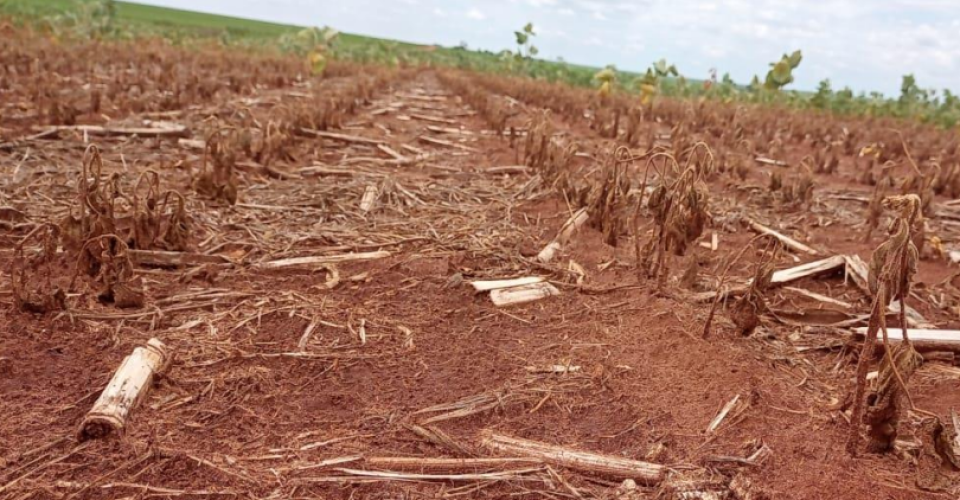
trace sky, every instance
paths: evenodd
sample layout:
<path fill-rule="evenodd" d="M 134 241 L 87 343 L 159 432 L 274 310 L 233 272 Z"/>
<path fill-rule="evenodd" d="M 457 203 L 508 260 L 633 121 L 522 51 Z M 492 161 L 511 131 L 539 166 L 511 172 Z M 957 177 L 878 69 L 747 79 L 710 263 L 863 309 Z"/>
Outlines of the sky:
<path fill-rule="evenodd" d="M 676 65 L 682 75 L 699 79 L 708 78 L 712 67 L 721 75 L 727 72 L 739 83 L 747 83 L 757 73 L 762 80 L 771 62 L 798 48 L 805 55 L 790 89 L 813 90 L 822 79 L 829 78 L 835 90 L 847 86 L 856 91 L 879 91 L 890 97 L 899 94 L 902 74 L 913 73 L 922 88 L 950 89 L 960 94 L 960 0 L 441 0 L 135 0 L 144 3 L 299 25 L 331 26 L 341 31 L 418 43 L 452 46 L 465 42 L 469 47 L 497 51 L 514 47 L 514 31 L 531 21 L 537 34 L 533 40 L 542 58 L 598 66 L 613 64 L 619 69 L 640 71 L 662 57 Z"/>

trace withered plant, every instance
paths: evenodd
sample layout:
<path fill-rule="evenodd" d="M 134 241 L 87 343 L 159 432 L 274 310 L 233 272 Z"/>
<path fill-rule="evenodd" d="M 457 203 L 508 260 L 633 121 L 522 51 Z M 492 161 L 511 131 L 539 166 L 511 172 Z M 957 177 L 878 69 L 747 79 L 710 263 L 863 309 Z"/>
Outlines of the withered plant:
<path fill-rule="evenodd" d="M 158 249 L 184 252 L 189 246 L 191 223 L 182 194 L 175 191 L 160 192 L 160 176 L 156 171 L 146 170 L 139 177 L 129 195 L 122 188 L 123 176 L 117 172 L 106 179 L 102 178 L 102 157 L 96 146 L 91 146 L 83 162 L 83 166 L 77 189 L 79 216 L 70 210 L 61 222 L 63 247 L 69 250 L 79 250 L 85 242 L 106 234 L 121 235 L 129 248 L 145 250 Z M 175 205 L 168 208 L 172 199 L 176 201 Z"/>
<path fill-rule="evenodd" d="M 507 120 L 516 113 L 510 112 L 503 104 L 503 99 L 499 98 L 482 88 L 478 88 L 472 80 L 460 74 L 455 74 L 450 71 L 442 71 L 437 74 L 441 82 L 457 94 L 478 113 L 495 132 L 501 138 L 507 129 Z"/>
<path fill-rule="evenodd" d="M 870 428 L 870 450 L 876 452 L 889 451 L 895 440 L 905 399 L 910 401 L 907 383 L 910 377 L 922 363 L 923 359 L 913 346 L 908 336 L 904 302 L 910 291 L 911 281 L 917 270 L 918 250 L 911 240 L 911 229 L 920 212 L 920 197 L 912 195 L 886 197 L 883 207 L 896 212 L 895 229 L 891 236 L 874 251 L 870 264 L 868 284 L 873 300 L 867 333 L 858 361 L 851 427 L 847 448 L 852 455 L 859 449 L 861 427 L 865 422 Z M 885 356 L 881 364 L 876 391 L 865 398 L 867 372 L 873 357 L 877 336 L 882 330 Z M 886 328 L 886 310 L 893 299 L 901 302 L 900 323 L 904 341 L 894 348 L 890 345 Z"/>
<path fill-rule="evenodd" d="M 951 410 L 951 417 L 949 422 L 946 426 L 937 417 L 931 432 L 937 453 L 947 461 L 955 469 L 960 470 L 960 418 L 955 410 Z"/>
<path fill-rule="evenodd" d="M 864 157 L 860 156 L 855 157 L 854 164 L 856 170 L 858 174 L 858 182 L 864 185 L 875 185 L 877 181 L 874 175 L 875 167 L 877 163 L 877 159 L 875 155 L 868 155 Z"/>
<path fill-rule="evenodd" d="M 624 142 L 631 146 L 638 146 L 640 140 L 641 128 L 645 120 L 645 112 L 643 106 L 632 106 L 627 109 Z M 652 140 L 649 147 L 653 146 Z"/>
<path fill-rule="evenodd" d="M 127 200 L 133 211 L 132 221 L 133 225 L 130 236 L 127 240 L 129 245 L 134 248 L 145 249 L 152 248 L 159 234 L 160 218 L 158 211 L 158 205 L 160 194 L 160 181 L 159 174 L 152 170 L 147 170 L 140 175 L 131 195 Z M 140 193 L 142 185 L 146 185 L 146 191 L 145 195 L 141 200 Z"/>
<path fill-rule="evenodd" d="M 628 219 L 630 215 L 628 207 L 628 200 L 630 185 L 626 172 L 628 166 L 633 161 L 627 148 L 619 147 L 612 154 L 605 157 L 602 169 L 602 177 L 598 183 L 592 187 L 589 213 L 590 217 L 588 223 L 601 232 L 605 243 L 616 247 L 619 237 L 625 234 L 629 226 Z"/>
<path fill-rule="evenodd" d="M 173 190 L 169 190 L 162 196 L 162 203 L 159 208 L 159 213 L 167 216 L 160 219 L 157 229 L 158 238 L 155 246 L 168 251 L 188 251 L 192 245 L 191 234 L 193 225 L 192 218 L 186 211 L 185 200 L 182 194 Z M 175 199 L 175 204 L 168 209 L 171 198 Z"/>
<path fill-rule="evenodd" d="M 638 237 L 636 243 L 638 270 L 645 270 L 647 275 L 658 279 L 658 286 L 661 290 L 669 272 L 668 255 L 683 256 L 691 243 L 701 236 L 710 216 L 708 211 L 709 193 L 705 180 L 713 171 L 713 154 L 705 144 L 699 143 L 687 152 L 685 165 L 682 169 L 674 157 L 666 153 L 655 154 L 648 159 L 636 211 L 637 216 L 635 221 L 636 233 L 639 237 L 639 213 L 647 183 L 647 178 L 651 165 L 657 173 L 659 183 L 650 196 L 647 206 L 653 213 L 654 229 L 652 237 L 641 247 Z M 658 158 L 662 160 L 663 166 L 656 165 Z"/>
<path fill-rule="evenodd" d="M 803 160 L 809 159 L 813 161 L 815 173 L 820 174 L 832 175 L 836 172 L 839 166 L 839 160 L 836 154 L 832 150 L 831 146 L 828 145 L 823 148 L 816 151 L 816 155 L 811 158 L 809 156 Z"/>
<path fill-rule="evenodd" d="M 781 190 L 783 202 L 788 205 L 803 206 L 808 205 L 812 199 L 815 187 L 815 183 L 811 169 L 804 161 L 800 166 L 800 171 L 794 176 L 792 181 L 789 185 L 783 186 Z"/>
<path fill-rule="evenodd" d="M 194 178 L 193 187 L 199 194 L 231 205 L 236 204 L 238 197 L 238 182 L 235 170 L 239 149 L 238 144 L 238 132 L 232 129 L 221 128 L 207 136 L 200 173 Z"/>
<path fill-rule="evenodd" d="M 733 266 L 738 262 L 749 249 L 753 248 L 754 243 L 763 239 L 771 240 L 764 256 L 774 252 L 779 253 L 779 241 L 772 236 L 764 234 L 759 234 L 750 239 L 733 257 L 729 259 L 719 277 L 716 294 L 704 325 L 702 337 L 706 339 L 709 335 L 712 323 L 719 305 L 726 293 L 724 289 L 728 275 Z M 768 289 L 772 281 L 772 270 L 770 274 L 770 278 L 766 278 L 767 269 L 761 264 L 765 261 L 762 257 L 755 271 L 755 276 L 751 285 L 751 291 L 756 284 L 756 291 L 762 298 L 762 293 Z M 767 261 L 769 266 L 775 265 L 776 259 L 772 255 Z M 764 276 L 762 280 L 757 280 L 756 276 Z"/>
<path fill-rule="evenodd" d="M 960 421 L 955 411 L 951 411 L 951 417 L 946 424 L 937 416 L 923 419 L 917 433 L 921 445 L 915 460 L 916 468 L 916 484 L 918 488 L 928 491 L 941 492 L 948 491 L 956 482 L 946 470 L 960 470 L 960 441 L 956 432 L 960 427 Z"/>
<path fill-rule="evenodd" d="M 620 117 L 621 113 L 619 108 L 606 106 L 601 104 L 595 112 L 595 118 L 593 125 L 597 130 L 598 134 L 602 137 L 612 139 L 616 139 L 618 135 L 620 126 Z"/>
<path fill-rule="evenodd" d="M 37 226 L 16 245 L 10 271 L 11 281 L 11 289 L 16 307 L 22 311 L 42 314 L 66 309 L 65 292 L 55 282 L 55 269 L 50 269 L 56 260 L 56 254 L 60 229 L 57 225 L 48 223 Z M 39 241 L 41 248 L 39 254 L 27 256 L 25 249 L 26 245 L 35 239 Z"/>
<path fill-rule="evenodd" d="M 951 198 L 956 198 L 960 197 L 960 165 L 956 164 L 952 164 L 939 174 L 934 182 L 933 187 L 935 193 Z"/>
<path fill-rule="evenodd" d="M 913 168 L 913 173 L 905 179 L 900 186 L 901 194 L 916 193 L 921 201 L 921 211 L 928 211 L 936 193 L 936 183 L 942 172 L 939 164 L 935 163 L 931 164 L 932 173 L 923 173 L 916 164 L 910 163 Z"/>
<path fill-rule="evenodd" d="M 546 180 L 555 178 L 559 173 L 552 170 L 555 165 L 550 165 L 550 152 L 554 131 L 549 110 L 534 114 L 527 122 L 527 134 L 524 143 L 523 152 L 523 163 L 536 171 Z"/>
<path fill-rule="evenodd" d="M 142 307 L 145 300 L 140 278 L 135 275 L 129 255 L 129 248 L 124 240 L 113 234 L 106 234 L 88 240 L 82 247 L 69 287 L 72 291 L 81 273 L 91 276 L 95 285 L 98 299 L 102 302 L 111 303 L 120 308 L 129 308 Z"/>
<path fill-rule="evenodd" d="M 770 193 L 779 192 L 783 187 L 783 180 L 782 176 L 777 170 L 771 173 L 769 187 Z"/>
<path fill-rule="evenodd" d="M 83 155 L 81 174 L 77 184 L 77 204 L 79 208 L 79 215 L 74 215 L 73 210 L 69 210 L 60 224 L 64 249 L 77 249 L 88 239 L 116 231 L 115 222 L 113 215 L 113 203 L 109 195 L 109 191 L 102 178 L 103 163 L 101 154 L 96 145 L 89 145 Z"/>
<path fill-rule="evenodd" d="M 569 167 L 578 148 L 575 142 L 564 146 L 554 139 L 554 129 L 550 116 L 550 112 L 545 110 L 541 113 L 535 115 L 527 123 L 528 132 L 524 142 L 524 154 L 523 163 L 533 169 L 541 178 L 545 186 L 556 189 L 565 195 L 577 206 L 586 204 L 587 186 L 577 185 L 570 177 L 571 173 Z"/>
<path fill-rule="evenodd" d="M 876 183 L 871 197 L 869 201 L 865 217 L 865 222 L 867 229 L 863 241 L 868 242 L 875 230 L 879 227 L 883 212 L 883 202 L 887 195 L 887 193 L 893 186 L 893 182 L 889 172 L 893 165 L 887 164 L 881 170 L 881 177 Z"/>
<path fill-rule="evenodd" d="M 126 200 L 132 208 L 133 227 L 125 241 L 130 248 L 146 250 L 157 249 L 172 251 L 185 251 L 189 248 L 192 220 L 186 211 L 185 199 L 179 192 L 172 190 L 160 193 L 159 174 L 149 169 L 140 177 L 132 195 L 128 197 L 117 191 L 120 197 Z M 139 190 L 145 180 L 148 187 L 146 196 L 140 197 Z M 175 205 L 171 206 L 171 199 L 175 200 Z"/>
<path fill-rule="evenodd" d="M 290 151 L 292 146 L 297 140 L 293 125 L 295 112 L 285 107 L 274 111 L 274 116 L 261 126 L 256 120 L 250 119 L 250 124 L 238 132 L 238 147 L 252 160 L 265 167 L 269 167 L 275 160 L 288 161 L 295 160 Z"/>
<path fill-rule="evenodd" d="M 927 230 L 926 223 L 923 213 L 930 210 L 930 206 L 935 196 L 934 186 L 937 178 L 941 176 L 942 170 L 938 163 L 932 163 L 933 174 L 923 172 L 912 155 L 901 132 L 895 131 L 900 139 L 900 144 L 902 151 L 913 171 L 912 175 L 906 178 L 901 185 L 901 194 L 915 193 L 919 199 L 920 203 L 916 217 L 912 220 L 911 239 L 917 249 L 919 255 L 923 255 Z"/>
<path fill-rule="evenodd" d="M 765 294 L 770 287 L 777 260 L 780 254 L 781 247 L 778 241 L 772 240 L 761 255 L 755 266 L 754 276 L 746 293 L 737 300 L 732 309 L 732 318 L 740 336 L 749 336 L 753 334 L 756 328 L 760 323 L 760 315 L 766 311 L 766 305 Z"/>
<path fill-rule="evenodd" d="M 941 168 L 939 164 L 935 163 L 932 164 L 933 174 L 925 174 L 921 169 L 908 148 L 904 136 L 899 130 L 895 130 L 900 140 L 900 151 L 906 158 L 913 172 L 901 185 L 901 194 L 915 193 L 920 199 L 918 222 L 923 220 L 922 212 L 929 211 L 930 204 L 933 200 L 935 193 L 934 187 L 937 180 L 941 174 Z"/>

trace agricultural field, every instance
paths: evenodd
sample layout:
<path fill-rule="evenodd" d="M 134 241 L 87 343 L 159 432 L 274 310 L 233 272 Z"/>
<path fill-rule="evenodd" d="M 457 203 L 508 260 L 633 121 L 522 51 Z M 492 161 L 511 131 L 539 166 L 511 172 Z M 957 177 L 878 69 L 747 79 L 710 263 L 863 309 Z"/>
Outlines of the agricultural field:
<path fill-rule="evenodd" d="M 3 23 L 0 55 L 0 498 L 200 498 L 945 499 L 960 496 L 960 366 L 960 203 L 960 139 L 954 131 L 907 119 L 831 115 L 780 106 L 607 92 L 505 75 L 409 65 L 367 65 L 330 57 L 319 70 L 299 56 L 198 42 L 186 47 L 163 40 L 59 39 L 40 29 Z"/>

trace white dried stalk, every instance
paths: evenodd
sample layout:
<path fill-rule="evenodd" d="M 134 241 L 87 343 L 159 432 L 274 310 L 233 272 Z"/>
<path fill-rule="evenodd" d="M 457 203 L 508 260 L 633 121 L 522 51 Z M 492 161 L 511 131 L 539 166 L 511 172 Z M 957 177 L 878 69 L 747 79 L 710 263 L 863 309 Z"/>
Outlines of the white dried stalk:
<path fill-rule="evenodd" d="M 555 256 L 570 239 L 588 220 L 589 214 L 586 208 L 582 208 L 573 214 L 560 229 L 556 237 L 547 245 L 540 252 L 537 257 L 538 261 L 545 263 L 552 261 Z"/>
<path fill-rule="evenodd" d="M 766 234 L 774 237 L 777 239 L 787 247 L 805 253 L 812 255 L 819 255 L 819 252 L 808 246 L 773 229 L 751 220 L 748 223 L 752 229 L 762 234 Z"/>
<path fill-rule="evenodd" d="M 105 389 L 81 423 L 78 436 L 82 440 L 103 437 L 112 433 L 122 433 L 130 414 L 145 397 L 156 375 L 163 373 L 169 365 L 171 357 L 165 345 L 159 339 L 151 338 L 145 346 L 135 348 L 131 355 L 125 358 Z"/>
<path fill-rule="evenodd" d="M 736 405 L 740 399 L 740 395 L 738 394 L 728 402 L 710 423 L 707 428 L 707 433 L 712 433 L 716 431 L 730 412 Z"/>
<path fill-rule="evenodd" d="M 365 190 L 360 203 L 360 210 L 365 213 L 372 210 L 376 202 L 379 195 L 379 191 L 376 185 L 368 185 Z"/>
<path fill-rule="evenodd" d="M 543 282 L 546 278 L 538 276 L 531 276 L 512 279 L 496 280 L 485 280 L 471 281 L 470 283 L 476 291 L 480 292 L 526 285 Z"/>
<path fill-rule="evenodd" d="M 500 307 L 525 303 L 539 300 L 560 294 L 559 290 L 550 283 L 543 282 L 533 284 L 501 289 L 496 289 L 491 291 L 490 296 L 494 304 Z"/>
<path fill-rule="evenodd" d="M 654 484 L 662 481 L 665 471 L 665 466 L 616 456 L 603 455 L 504 435 L 485 430 L 481 435 L 482 445 L 490 449 L 513 456 L 524 456 L 538 459 L 550 464 L 618 479 L 632 479 L 647 484 Z"/>
<path fill-rule="evenodd" d="M 256 267 L 260 269 L 276 269 L 289 267 L 312 266 L 349 261 L 381 259 L 391 256 L 390 252 L 381 250 L 379 251 L 352 253 L 321 256 L 312 256 L 291 258 L 259 263 Z"/>

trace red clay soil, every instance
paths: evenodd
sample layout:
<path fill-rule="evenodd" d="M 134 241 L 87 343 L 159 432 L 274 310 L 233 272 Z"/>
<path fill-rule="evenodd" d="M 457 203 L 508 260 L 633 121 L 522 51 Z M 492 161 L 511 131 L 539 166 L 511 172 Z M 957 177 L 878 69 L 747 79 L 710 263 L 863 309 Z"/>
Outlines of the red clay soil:
<path fill-rule="evenodd" d="M 382 72 L 373 82 L 369 69 L 340 64 L 327 78 L 295 78 L 297 61 L 279 60 L 274 70 L 291 72 L 284 78 L 236 76 L 227 64 L 205 67 L 172 47 L 110 47 L 125 63 L 94 55 L 95 69 L 65 62 L 85 47 L 52 46 L 30 33 L 17 33 L 20 42 L 0 41 L 4 54 L 28 60 L 43 50 L 55 71 L 39 75 L 23 63 L 3 74 L 0 127 L 0 205 L 14 208 L 0 219 L 0 498 L 242 497 L 255 498 L 616 498 L 621 480 L 558 466 L 500 481 L 387 480 L 361 477 L 350 471 L 374 469 L 362 457 L 496 457 L 478 442 L 482 430 L 593 452 L 664 464 L 673 478 L 702 473 L 725 484 L 733 477 L 748 478 L 765 499 L 955 499 L 958 474 L 944 466 L 935 488 L 921 478 L 930 474 L 922 449 L 924 412 L 909 412 L 901 421 L 899 452 L 850 456 L 845 449 L 850 430 L 846 408 L 861 344 L 848 329 L 788 325 L 767 314 L 752 337 L 737 336 L 724 301 L 708 338 L 701 336 L 711 303 L 694 299 L 696 293 L 715 290 L 721 269 L 754 235 L 741 221 L 752 216 L 818 249 L 822 257 L 784 252 L 778 269 L 836 254 L 856 254 L 867 260 L 886 234 L 881 227 L 864 243 L 863 213 L 873 188 L 858 183 L 854 156 L 842 156 L 837 174 L 816 174 L 814 199 L 803 205 L 787 205 L 766 188 L 773 170 L 794 175 L 810 147 L 784 136 L 786 168 L 751 164 L 745 181 L 724 173 L 709 181 L 712 220 L 700 242 L 718 234 L 718 250 L 693 246 L 700 273 L 693 291 L 680 285 L 680 258 L 663 290 L 636 269 L 632 235 L 609 247 L 595 228 L 582 229 L 553 265 L 531 259 L 568 218 L 572 207 L 553 189 L 525 190 L 534 172 L 491 174 L 484 169 L 522 164 L 522 139 L 499 138 L 473 109 L 430 71 Z M 159 171 L 162 188 L 182 191 L 192 218 L 192 252 L 226 256 L 230 265 L 172 268 L 137 266 L 147 299 L 143 308 L 123 309 L 96 300 L 92 278 L 84 275 L 67 295 L 67 310 L 40 314 L 18 311 L 10 284 L 14 247 L 37 223 L 58 222 L 75 201 L 81 160 L 88 141 L 104 151 L 104 176 L 117 172 L 128 191 L 147 168 Z M 328 131 L 382 141 L 410 163 L 370 144 L 319 138 L 284 128 L 282 153 L 265 163 L 244 153 L 237 161 L 240 197 L 235 206 L 200 195 L 190 185 L 204 154 L 182 138 L 88 135 L 71 131 L 30 138 L 56 121 L 49 108 L 87 110 L 86 82 L 104 90 L 100 111 L 77 114 L 75 123 L 138 124 L 156 118 L 188 126 L 190 140 L 205 140 L 218 126 L 250 130 L 256 139 L 270 133 L 268 123 L 301 125 L 297 112 L 330 113 L 331 96 L 343 96 Z M 133 412 L 122 435 L 78 442 L 78 426 L 125 356 L 154 336 L 168 345 L 176 359 Z M 955 266 L 929 252 L 921 261 L 910 304 L 939 329 L 959 328 Z M 927 362 L 909 381 L 915 407 L 945 419 L 960 403 L 960 371 L 950 359 Z M 500 309 L 466 282 L 542 274 L 556 284 L 561 295 Z M 459 453 L 426 440 L 409 430 L 438 413 L 417 411 L 483 394 L 496 403 L 481 412 L 433 423 L 461 447 Z M 616 142 L 601 138 L 588 122 L 553 115 L 559 135 L 580 145 L 570 171 L 590 172 Z M 184 84 L 180 103 L 151 108 L 163 90 L 117 86 L 164 68 L 152 56 L 176 69 L 172 82 L 189 82 L 189 71 L 212 88 L 194 96 Z M 793 282 L 791 286 L 850 303 L 849 314 L 868 314 L 871 301 L 840 273 Z M 331 267 L 261 269 L 257 264 L 292 257 L 381 250 L 391 252 L 387 258 L 335 264 L 336 284 L 330 288 Z M 835 308 L 784 287 L 766 296 L 772 311 Z M 490 92 L 510 108 L 510 125 L 520 134 L 539 107 Z M 62 248 L 52 283 L 68 288 L 77 255 Z M 956 241 L 956 224 L 930 212 L 928 226 L 948 246 Z M 728 274 L 739 282 L 751 277 L 758 254 L 750 250 Z M 377 186 L 380 196 L 369 213 L 357 208 L 367 186 Z M 641 485 L 630 498 L 670 497 L 666 488 Z M 740 402 L 713 433 L 707 426 L 734 396 Z M 668 124 L 649 121 L 639 136 L 670 133 Z M 532 373 L 529 367 L 578 366 L 570 373 Z M 752 465 L 742 460 L 764 445 L 771 453 Z M 835 128 L 847 125 L 822 116 L 800 116 Z M 571 261 L 587 272 L 578 286 Z M 64 93 L 31 94 L 35 86 Z M 301 337 L 312 324 L 312 333 L 301 351 Z M 951 208 L 937 195 L 934 206 Z"/>

